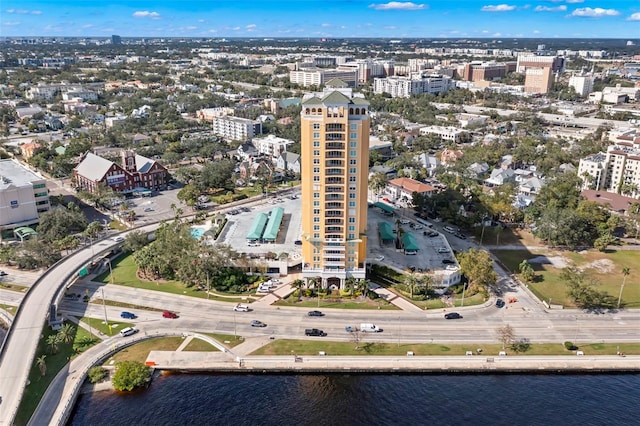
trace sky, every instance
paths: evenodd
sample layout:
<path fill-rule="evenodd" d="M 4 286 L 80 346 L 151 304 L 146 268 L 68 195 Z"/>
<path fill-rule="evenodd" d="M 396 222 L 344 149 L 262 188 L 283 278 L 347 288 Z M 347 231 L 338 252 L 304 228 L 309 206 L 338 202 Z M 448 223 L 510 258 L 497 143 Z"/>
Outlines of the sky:
<path fill-rule="evenodd" d="M 462 38 L 615 38 L 640 39 L 640 0 L 421 0 L 410 1 L 362 0 L 170 0 L 0 0 L 0 36 L 74 36 L 107 37 L 116 34 L 125 37 L 186 37 L 327 38 L 364 37 L 387 38 Z"/>

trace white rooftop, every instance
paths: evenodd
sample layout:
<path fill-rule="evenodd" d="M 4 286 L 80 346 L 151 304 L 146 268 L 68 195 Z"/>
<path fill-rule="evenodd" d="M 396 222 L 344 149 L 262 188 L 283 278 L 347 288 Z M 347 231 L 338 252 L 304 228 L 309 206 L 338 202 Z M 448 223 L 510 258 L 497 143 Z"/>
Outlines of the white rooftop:
<path fill-rule="evenodd" d="M 4 160 L 0 160 L 0 190 L 12 185 L 17 186 L 31 185 L 34 182 L 44 180 L 44 177 L 30 170 L 14 160 L 8 159 Z"/>

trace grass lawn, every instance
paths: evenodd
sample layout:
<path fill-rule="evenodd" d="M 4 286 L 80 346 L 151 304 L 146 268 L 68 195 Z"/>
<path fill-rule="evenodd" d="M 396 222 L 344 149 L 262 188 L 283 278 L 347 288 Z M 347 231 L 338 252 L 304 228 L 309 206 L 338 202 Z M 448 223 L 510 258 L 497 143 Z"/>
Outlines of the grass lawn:
<path fill-rule="evenodd" d="M 17 292 L 25 293 L 27 292 L 29 288 L 28 286 L 24 286 L 13 284 L 6 282 L 0 282 L 0 286 L 3 290 L 7 290 Z"/>
<path fill-rule="evenodd" d="M 152 350 L 163 351 L 175 351 L 183 342 L 185 338 L 176 336 L 177 337 L 162 337 L 151 339 L 126 347 L 108 359 L 104 364 L 107 365 L 112 365 L 118 362 L 125 361 L 136 361 L 144 363 Z"/>
<path fill-rule="evenodd" d="M 207 298 L 207 293 L 194 287 L 188 288 L 182 283 L 178 281 L 152 281 L 142 280 L 138 278 L 137 273 L 138 268 L 134 261 L 132 256 L 122 256 L 113 261 L 112 267 L 114 284 L 150 290 L 201 298 Z M 248 303 L 250 295 L 248 292 L 246 295 L 240 295 L 229 297 L 219 297 L 212 294 L 208 299 L 236 303 Z M 104 273 L 96 277 L 94 281 L 105 283 L 111 283 L 110 271 L 105 271 Z"/>
<path fill-rule="evenodd" d="M 212 345 L 208 342 L 195 337 L 183 350 L 184 351 L 219 351 L 216 347 Z"/>
<path fill-rule="evenodd" d="M 412 351 L 416 356 L 440 356 L 445 355 L 456 356 L 465 355 L 468 350 L 475 353 L 478 348 L 482 349 L 482 355 L 486 356 L 497 355 L 502 349 L 502 344 L 404 344 L 382 343 L 368 343 L 365 338 L 359 343 L 360 349 L 355 349 L 355 342 L 335 342 L 319 340 L 308 341 L 283 339 L 274 341 L 267 345 L 260 348 L 250 355 L 317 355 L 319 351 L 323 351 L 328 355 L 354 355 L 405 356 L 408 351 Z M 619 344 L 613 343 L 605 344 L 581 344 L 579 349 L 584 351 L 586 355 L 615 355 L 618 350 L 628 355 L 640 354 L 640 343 Z M 507 346 L 505 351 L 509 355 L 571 355 L 576 353 L 565 349 L 562 343 L 543 343 L 541 344 L 532 344 L 526 352 L 516 353 Z"/>
<path fill-rule="evenodd" d="M 199 332 L 199 334 L 206 335 L 213 338 L 222 343 L 228 348 L 232 348 L 244 342 L 244 340 L 241 336 L 237 335 L 236 336 L 232 335 L 212 333 L 203 332 Z"/>
<path fill-rule="evenodd" d="M 321 298 L 318 305 L 318 298 L 309 298 L 306 300 L 298 301 L 297 296 L 291 295 L 286 299 L 280 300 L 272 304 L 278 306 L 287 306 L 311 308 L 328 308 L 351 309 L 373 309 L 396 310 L 399 308 L 386 301 L 381 299 L 368 299 L 361 302 L 349 298 L 342 299 L 333 297 L 325 299 Z"/>
<path fill-rule="evenodd" d="M 57 354 L 51 353 L 46 343 L 47 336 L 57 334 L 49 327 L 45 325 L 41 333 L 44 337 L 40 339 L 32 367 L 28 379 L 30 384 L 26 388 L 17 413 L 15 423 L 17 425 L 26 425 L 47 388 L 58 372 L 68 363 L 69 359 L 75 357 L 77 352 L 82 352 L 94 344 L 97 340 L 91 337 L 88 332 L 81 328 L 74 325 L 76 332 L 73 343 L 68 344 L 60 343 Z M 46 364 L 46 375 L 42 375 L 38 366 L 36 365 L 35 360 L 42 355 L 46 356 L 45 360 Z"/>
<path fill-rule="evenodd" d="M 79 320 L 89 325 L 95 334 L 97 330 L 107 336 L 117 335 L 119 331 L 127 327 L 132 327 L 135 325 L 131 323 L 122 322 L 118 321 L 110 321 L 108 322 L 111 327 L 111 331 L 108 325 L 104 323 L 104 319 L 98 319 L 86 317 L 83 317 Z"/>
<path fill-rule="evenodd" d="M 17 311 L 17 306 L 9 305 L 4 304 L 0 303 L 0 309 L 3 309 L 10 313 L 13 313 L 15 316 L 15 312 Z"/>
<path fill-rule="evenodd" d="M 622 282 L 624 277 L 622 273 L 623 268 L 628 267 L 630 272 L 626 279 L 621 305 L 628 308 L 640 308 L 640 286 L 630 284 L 640 282 L 640 269 L 636 266 L 640 264 L 640 252 L 628 250 L 611 250 L 604 253 L 593 250 L 583 252 L 545 251 L 538 253 L 532 253 L 526 250 L 496 250 L 492 252 L 513 272 L 518 272 L 518 264 L 525 259 L 530 259 L 540 255 L 564 257 L 569 263 L 586 270 L 589 275 L 597 279 L 600 283 L 599 288 L 617 300 Z M 574 307 L 573 302 L 566 295 L 566 286 L 560 277 L 562 270 L 549 264 L 536 264 L 532 265 L 538 276 L 536 282 L 528 284 L 530 289 L 542 300 L 551 301 L 552 304 L 561 304 L 568 307 Z"/>
<path fill-rule="evenodd" d="M 105 305 L 109 306 L 113 306 L 120 307 L 128 309 L 137 309 L 150 311 L 161 312 L 164 310 L 155 308 L 126 303 L 108 300 L 103 301 Z M 92 300 L 88 303 L 102 305 L 102 299 L 97 300 Z"/>
<path fill-rule="evenodd" d="M 126 226 L 119 221 L 118 220 L 114 220 L 109 223 L 109 228 L 112 229 L 122 231 L 129 229 Z"/>

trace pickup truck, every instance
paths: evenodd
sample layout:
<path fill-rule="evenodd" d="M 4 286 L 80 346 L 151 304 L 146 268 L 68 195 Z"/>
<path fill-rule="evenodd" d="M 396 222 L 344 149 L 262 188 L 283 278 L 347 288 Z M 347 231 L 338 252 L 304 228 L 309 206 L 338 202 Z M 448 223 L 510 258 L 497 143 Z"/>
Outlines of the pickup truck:
<path fill-rule="evenodd" d="M 320 336 L 320 337 L 328 335 L 322 330 L 313 328 L 314 329 L 305 329 L 305 335 L 308 336 Z"/>

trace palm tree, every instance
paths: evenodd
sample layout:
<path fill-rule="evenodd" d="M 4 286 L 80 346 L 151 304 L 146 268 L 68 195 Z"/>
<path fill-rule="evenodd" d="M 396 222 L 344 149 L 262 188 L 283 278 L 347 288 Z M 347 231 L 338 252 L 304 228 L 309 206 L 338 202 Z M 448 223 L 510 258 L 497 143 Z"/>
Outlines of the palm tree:
<path fill-rule="evenodd" d="M 45 358 L 46 360 L 46 355 L 42 355 L 36 359 L 36 364 L 40 370 L 42 376 L 45 376 L 47 371 L 46 363 Z"/>
<path fill-rule="evenodd" d="M 304 285 L 304 281 L 300 279 L 297 279 L 292 282 L 292 287 L 298 291 L 298 301 L 301 301 L 302 289 Z"/>
<path fill-rule="evenodd" d="M 617 308 L 620 308 L 622 294 L 627 276 L 630 274 L 630 268 L 628 267 L 623 267 L 622 272 L 623 276 L 623 280 L 622 282 L 618 300 L 617 304 Z"/>
<path fill-rule="evenodd" d="M 360 292 L 363 296 L 367 297 L 368 295 L 369 283 L 371 282 L 367 279 L 361 279 L 356 282 L 356 292 Z"/>
<path fill-rule="evenodd" d="M 357 284 L 357 280 L 355 277 L 351 276 L 345 280 L 345 289 L 349 290 L 351 296 L 355 295 L 354 294 L 355 288 Z"/>
<path fill-rule="evenodd" d="M 54 335 L 49 335 L 46 340 L 46 344 L 47 344 L 51 353 L 54 354 L 58 352 L 58 345 L 60 342 L 59 336 L 56 334 Z"/>
<path fill-rule="evenodd" d="M 410 298 L 413 299 L 414 293 L 414 289 L 418 282 L 418 279 L 416 275 L 412 273 L 409 274 L 404 277 L 404 284 L 409 287 L 410 294 Z"/>
<path fill-rule="evenodd" d="M 68 344 L 72 342 L 74 338 L 74 331 L 75 331 L 74 327 L 70 324 L 64 324 L 59 331 L 58 330 L 57 336 L 59 336 L 59 340 L 65 342 L 63 343 Z"/>

